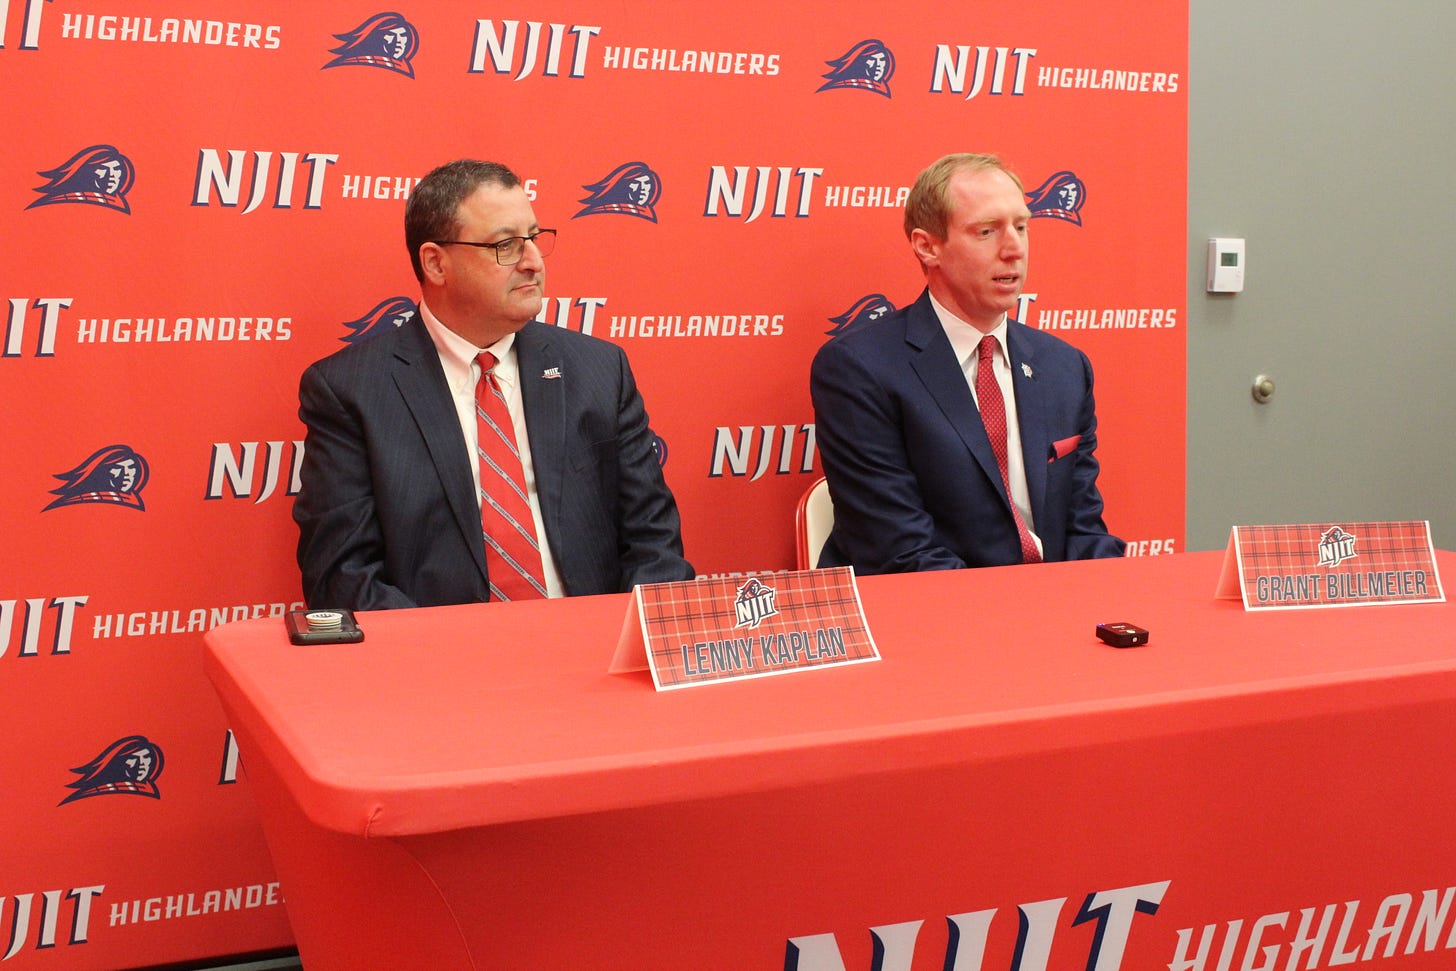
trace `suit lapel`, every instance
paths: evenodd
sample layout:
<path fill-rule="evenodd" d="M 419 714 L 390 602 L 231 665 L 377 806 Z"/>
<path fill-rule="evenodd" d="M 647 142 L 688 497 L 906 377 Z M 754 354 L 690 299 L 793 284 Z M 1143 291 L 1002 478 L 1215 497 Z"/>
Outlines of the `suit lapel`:
<path fill-rule="evenodd" d="M 478 502 L 474 495 L 473 477 L 462 438 L 459 419 L 436 350 L 420 316 L 417 312 L 415 317 L 400 327 L 397 336 L 393 380 L 421 435 L 453 514 L 482 577 L 487 577 Z"/>
<path fill-rule="evenodd" d="M 973 395 L 947 336 L 931 305 L 927 290 L 908 311 L 906 321 L 906 342 L 912 349 L 910 365 L 953 427 L 994 488 L 1010 506 L 997 462 Z"/>
<path fill-rule="evenodd" d="M 1020 324 L 1012 322 L 1008 325 L 1007 339 L 1025 471 L 1033 521 L 1042 519 L 1046 491 L 1049 435 L 1043 406 L 1044 396 L 1038 393 L 1036 384 L 1040 377 L 1037 372 L 1033 351 L 1026 340 Z"/>
<path fill-rule="evenodd" d="M 548 542 L 560 534 L 560 516 L 566 460 L 565 433 L 565 382 L 581 377 L 566 373 L 550 326 L 532 321 L 518 332 L 515 343 L 517 353 L 518 373 L 539 505 Z"/>

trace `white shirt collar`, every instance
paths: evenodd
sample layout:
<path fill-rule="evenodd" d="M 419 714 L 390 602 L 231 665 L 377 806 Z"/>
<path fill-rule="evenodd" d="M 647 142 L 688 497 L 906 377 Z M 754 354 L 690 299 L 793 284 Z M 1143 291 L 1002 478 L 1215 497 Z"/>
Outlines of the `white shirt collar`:
<path fill-rule="evenodd" d="M 958 362 L 964 371 L 976 357 L 978 345 L 985 334 L 975 327 L 957 317 L 939 303 L 932 294 L 929 298 L 936 315 L 950 342 Z M 995 337 L 1002 351 L 1002 360 L 1009 363 L 1010 359 L 1006 343 L 1008 327 L 1008 317 L 1004 312 L 997 324 L 988 334 Z"/>
<path fill-rule="evenodd" d="M 479 371 L 476 359 L 483 351 L 490 351 L 498 361 L 495 370 L 497 381 L 510 387 L 516 383 L 518 370 L 516 356 L 513 351 L 515 332 L 509 333 L 489 347 L 479 348 L 444 325 L 422 300 L 420 304 L 422 320 L 438 352 L 451 388 L 473 387 L 479 378 Z"/>

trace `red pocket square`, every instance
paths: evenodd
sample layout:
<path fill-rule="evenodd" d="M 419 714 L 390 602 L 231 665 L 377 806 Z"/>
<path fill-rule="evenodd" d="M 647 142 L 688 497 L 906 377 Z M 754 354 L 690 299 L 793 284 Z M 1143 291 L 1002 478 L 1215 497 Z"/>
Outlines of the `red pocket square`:
<path fill-rule="evenodd" d="M 1080 435 L 1075 435 L 1070 437 L 1056 441 L 1052 443 L 1048 460 L 1049 464 L 1069 454 L 1075 450 L 1080 442 Z"/>

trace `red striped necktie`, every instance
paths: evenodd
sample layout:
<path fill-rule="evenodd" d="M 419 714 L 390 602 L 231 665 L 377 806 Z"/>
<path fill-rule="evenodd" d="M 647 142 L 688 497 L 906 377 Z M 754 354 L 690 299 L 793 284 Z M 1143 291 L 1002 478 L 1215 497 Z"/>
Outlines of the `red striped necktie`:
<path fill-rule="evenodd" d="M 476 405 L 482 522 L 491 599 L 514 601 L 547 597 L 541 556 L 525 485 L 525 477 L 509 410 L 493 371 L 498 359 L 488 351 L 477 356 L 482 372 L 476 387 Z"/>

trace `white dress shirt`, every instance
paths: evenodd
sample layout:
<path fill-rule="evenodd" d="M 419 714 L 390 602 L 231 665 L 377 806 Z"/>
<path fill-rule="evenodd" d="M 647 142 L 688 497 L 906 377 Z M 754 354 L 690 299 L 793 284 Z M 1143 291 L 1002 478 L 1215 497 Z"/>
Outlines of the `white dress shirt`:
<path fill-rule="evenodd" d="M 1007 421 L 1007 469 L 1010 495 L 1032 536 L 1038 550 L 1042 553 L 1042 541 L 1037 534 L 1031 511 L 1015 396 L 1006 342 L 1008 326 L 1007 317 L 1004 313 L 997 325 L 989 334 L 996 340 L 999 353 L 993 355 L 994 374 L 1003 394 Z M 952 347 L 972 395 L 976 399 L 976 379 L 978 368 L 978 344 L 986 334 L 952 314 L 931 296 L 930 301 Z"/>
<path fill-rule="evenodd" d="M 468 457 L 478 510 L 481 502 L 478 451 L 478 425 L 475 394 L 481 371 L 477 356 L 488 350 L 498 359 L 494 372 L 510 414 L 526 481 L 525 486 L 541 556 L 548 596 L 552 598 L 565 596 L 564 588 L 545 535 L 536 484 L 535 472 L 526 428 L 517 357 L 514 348 L 514 332 L 489 347 L 479 349 L 440 322 L 422 300 L 421 317 L 438 352 L 455 407 Z"/>

